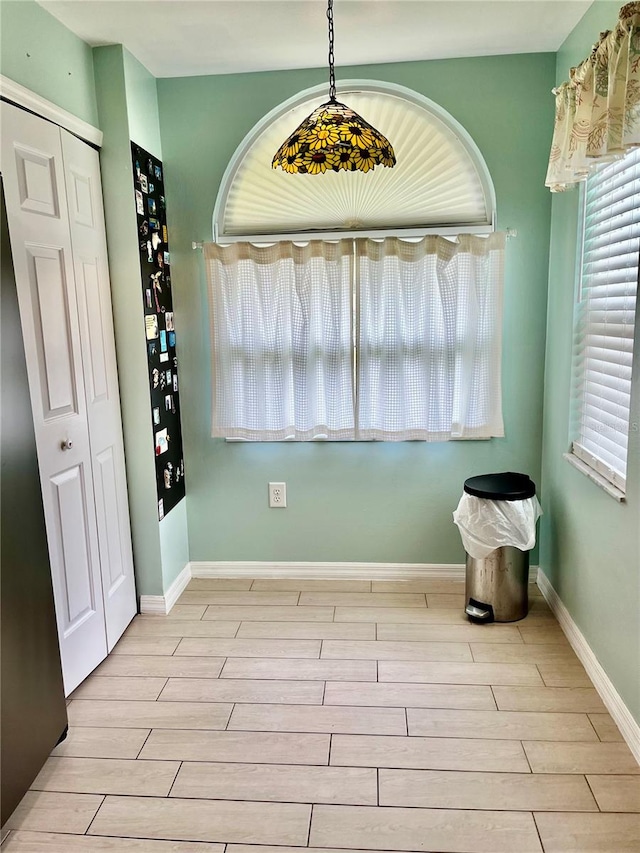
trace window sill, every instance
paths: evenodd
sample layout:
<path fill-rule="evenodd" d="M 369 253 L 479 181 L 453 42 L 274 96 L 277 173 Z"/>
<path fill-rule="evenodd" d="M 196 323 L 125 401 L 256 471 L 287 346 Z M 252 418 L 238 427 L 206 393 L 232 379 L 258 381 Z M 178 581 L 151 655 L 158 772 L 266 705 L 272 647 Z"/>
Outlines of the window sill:
<path fill-rule="evenodd" d="M 563 458 L 579 471 L 589 478 L 590 480 L 602 489 L 611 497 L 618 502 L 622 503 L 626 502 L 626 498 L 625 493 L 612 484 L 604 477 L 572 453 L 564 453 Z"/>

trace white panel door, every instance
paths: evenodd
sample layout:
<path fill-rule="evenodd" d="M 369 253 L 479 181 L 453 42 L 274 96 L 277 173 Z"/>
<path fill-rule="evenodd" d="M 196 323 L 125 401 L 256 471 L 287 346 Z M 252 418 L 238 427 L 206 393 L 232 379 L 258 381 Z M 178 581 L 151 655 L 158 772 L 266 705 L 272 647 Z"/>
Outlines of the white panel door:
<path fill-rule="evenodd" d="M 57 126 L 3 102 L 1 106 L 2 138 L 0 165 L 3 177 L 34 420 L 52 572 L 65 690 L 68 695 L 106 656 L 107 645 L 87 414 L 84 390 L 82 356 L 60 134 Z"/>
<path fill-rule="evenodd" d="M 136 612 L 136 600 L 118 382 L 98 152 L 66 131 L 61 130 L 79 320 L 94 488 L 108 649 L 113 647 Z"/>

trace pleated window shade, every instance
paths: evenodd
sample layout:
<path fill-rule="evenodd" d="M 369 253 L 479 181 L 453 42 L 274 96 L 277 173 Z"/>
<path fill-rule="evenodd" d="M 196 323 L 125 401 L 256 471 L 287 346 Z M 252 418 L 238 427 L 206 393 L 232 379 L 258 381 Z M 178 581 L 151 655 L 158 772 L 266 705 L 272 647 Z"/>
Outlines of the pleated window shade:
<path fill-rule="evenodd" d="M 308 232 L 355 232 L 359 230 L 469 226 L 492 226 L 491 202 L 475 161 L 468 146 L 444 120 L 424 107 L 396 95 L 381 92 L 343 91 L 339 96 L 393 142 L 398 164 L 393 168 L 378 168 L 371 172 L 326 172 L 319 176 L 293 175 L 271 168 L 271 160 L 275 151 L 319 102 L 317 97 L 300 104 L 271 122 L 252 144 L 239 163 L 228 192 L 217 239 L 224 243 L 224 235 L 290 235 Z"/>
<path fill-rule="evenodd" d="M 462 234 L 455 242 L 433 235 L 409 242 L 396 238 L 308 242 L 303 247 L 287 240 L 267 247 L 238 242 L 227 246 L 205 244 L 205 256 L 209 284 L 213 354 L 212 435 L 249 440 L 441 440 L 503 436 L 500 381 L 504 233 L 495 233 L 486 238 Z"/>
<path fill-rule="evenodd" d="M 623 158 L 597 167 L 586 182 L 581 297 L 578 303 L 575 344 L 573 453 L 621 491 L 625 492 L 632 378 L 632 369 L 640 244 L 640 149 L 634 149 Z"/>

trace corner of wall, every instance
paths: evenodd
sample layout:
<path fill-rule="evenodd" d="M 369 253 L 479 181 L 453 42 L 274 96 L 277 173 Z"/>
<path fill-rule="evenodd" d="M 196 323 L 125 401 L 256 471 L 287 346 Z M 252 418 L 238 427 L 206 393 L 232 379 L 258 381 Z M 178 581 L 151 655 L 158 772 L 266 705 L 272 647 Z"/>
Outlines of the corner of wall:
<path fill-rule="evenodd" d="M 159 159 L 162 159 L 157 90 L 157 80 L 130 52 L 123 48 L 123 61 L 130 139 Z"/>
<path fill-rule="evenodd" d="M 136 216 L 133 204 L 133 185 L 130 144 L 132 140 L 157 156 L 161 156 L 156 80 L 145 67 L 120 44 L 93 49 L 99 112 L 104 136 L 102 155 L 103 186 L 110 266 L 117 353 L 118 357 L 135 563 L 139 595 L 164 595 L 189 561 L 186 500 L 182 501 L 159 523 L 157 514 L 156 479 L 149 399 L 149 379 L 147 355 L 143 331 L 143 307 L 139 284 L 140 266 Z"/>
<path fill-rule="evenodd" d="M 160 538 L 162 562 L 163 590 L 165 594 L 189 562 L 189 550 L 187 520 L 187 499 L 183 498 L 160 523 Z"/>
<path fill-rule="evenodd" d="M 94 48 L 94 63 L 99 117 L 104 136 L 101 160 L 105 214 L 122 411 L 136 578 L 139 595 L 161 595 L 163 591 L 162 560 L 157 506 L 154 455 L 150 418 L 147 356 L 143 333 L 143 308 L 139 285 L 140 269 L 135 208 L 132 202 L 133 188 L 125 72 L 124 48 L 120 45 Z"/>

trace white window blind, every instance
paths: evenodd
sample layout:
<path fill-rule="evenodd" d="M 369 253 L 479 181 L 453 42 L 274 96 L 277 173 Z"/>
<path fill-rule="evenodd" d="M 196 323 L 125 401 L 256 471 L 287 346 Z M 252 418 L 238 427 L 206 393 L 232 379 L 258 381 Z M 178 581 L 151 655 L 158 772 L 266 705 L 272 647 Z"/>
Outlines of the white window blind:
<path fill-rule="evenodd" d="M 625 492 L 636 306 L 640 244 L 640 149 L 634 149 L 623 158 L 597 167 L 586 182 L 581 289 L 576 318 L 574 393 L 575 400 L 573 453 L 621 491 Z"/>
<path fill-rule="evenodd" d="M 213 435 L 254 440 L 447 440 L 453 438 L 484 438 L 503 435 L 500 386 L 502 284 L 505 234 L 494 234 L 487 238 L 462 235 L 456 242 L 430 236 L 417 241 L 373 240 L 312 241 L 302 247 L 286 241 L 265 248 L 243 243 L 205 246 L 210 295 L 213 354 Z"/>

